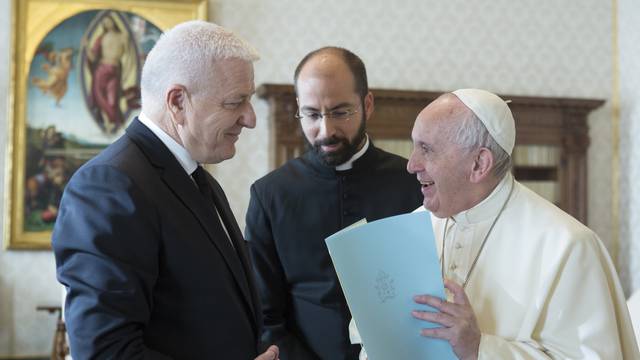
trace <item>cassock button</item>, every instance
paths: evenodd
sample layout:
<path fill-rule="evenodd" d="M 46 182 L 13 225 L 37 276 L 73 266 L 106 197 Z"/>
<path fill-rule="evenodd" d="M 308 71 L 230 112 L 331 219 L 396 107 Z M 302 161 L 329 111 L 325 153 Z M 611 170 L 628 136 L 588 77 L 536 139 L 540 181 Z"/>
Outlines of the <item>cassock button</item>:
<path fill-rule="evenodd" d="M 456 243 L 455 245 L 455 249 L 461 249 L 463 247 L 460 243 Z"/>
<path fill-rule="evenodd" d="M 347 193 L 343 193 L 343 199 L 347 199 L 348 198 L 348 194 Z"/>
<path fill-rule="evenodd" d="M 450 266 L 450 270 L 453 271 L 455 271 L 457 269 L 457 265 L 454 263 Z"/>

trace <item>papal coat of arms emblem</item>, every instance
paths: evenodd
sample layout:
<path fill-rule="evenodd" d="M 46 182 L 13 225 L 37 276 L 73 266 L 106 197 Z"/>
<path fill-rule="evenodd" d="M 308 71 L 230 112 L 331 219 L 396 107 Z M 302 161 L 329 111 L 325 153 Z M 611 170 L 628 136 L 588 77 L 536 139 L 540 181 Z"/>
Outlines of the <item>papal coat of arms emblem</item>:
<path fill-rule="evenodd" d="M 379 299 L 381 303 L 385 303 L 387 301 L 396 297 L 396 289 L 395 291 L 394 279 L 390 275 L 383 271 L 379 269 L 375 282 L 375 286 L 377 293 Z"/>

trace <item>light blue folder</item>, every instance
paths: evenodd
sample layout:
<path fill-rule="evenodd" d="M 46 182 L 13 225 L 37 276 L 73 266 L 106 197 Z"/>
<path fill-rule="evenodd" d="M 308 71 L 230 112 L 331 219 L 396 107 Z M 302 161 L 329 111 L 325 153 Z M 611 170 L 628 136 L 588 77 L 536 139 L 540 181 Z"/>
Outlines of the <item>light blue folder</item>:
<path fill-rule="evenodd" d="M 413 302 L 413 295 L 428 294 L 444 298 L 444 289 L 429 212 L 424 211 L 387 218 L 343 230 L 329 237 L 325 240 L 342 288 L 370 360 L 391 360 L 456 359 L 449 343 L 443 340 L 427 338 L 420 335 L 421 328 L 439 326 L 413 318 L 410 312 L 415 309 L 434 310 Z"/>

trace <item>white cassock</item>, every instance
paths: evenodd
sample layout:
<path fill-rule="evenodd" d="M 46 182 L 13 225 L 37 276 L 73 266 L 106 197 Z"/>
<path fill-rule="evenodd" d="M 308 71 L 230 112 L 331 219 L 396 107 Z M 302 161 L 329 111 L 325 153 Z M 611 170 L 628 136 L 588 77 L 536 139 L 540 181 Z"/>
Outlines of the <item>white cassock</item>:
<path fill-rule="evenodd" d="M 508 173 L 490 196 L 474 207 L 450 218 L 448 222 L 431 215 L 438 252 L 442 253 L 442 241 L 447 222 L 444 259 L 444 272 L 446 277 L 460 284 L 464 282 L 484 238 L 507 198 L 513 184 L 513 191 L 506 206 L 488 237 L 465 289 L 482 332 L 478 359 L 640 359 L 640 355 L 625 300 L 616 271 L 606 250 L 596 234 L 575 219 L 513 179 Z M 352 325 L 352 338 L 360 338 L 356 328 Z"/>

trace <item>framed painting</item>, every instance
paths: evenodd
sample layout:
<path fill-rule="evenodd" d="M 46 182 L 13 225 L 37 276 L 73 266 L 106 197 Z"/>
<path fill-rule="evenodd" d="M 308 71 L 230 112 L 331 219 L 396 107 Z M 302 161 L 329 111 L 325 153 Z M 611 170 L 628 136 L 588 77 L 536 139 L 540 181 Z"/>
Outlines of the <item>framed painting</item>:
<path fill-rule="evenodd" d="M 181 22 L 193 19 L 207 19 L 208 0 L 108 0 L 15 0 L 12 4 L 12 49 L 9 115 L 9 139 L 5 200 L 5 243 L 9 249 L 50 249 L 50 238 L 64 187 L 73 172 L 120 136 L 130 121 L 140 112 L 140 75 L 146 56 L 163 31 Z"/>

